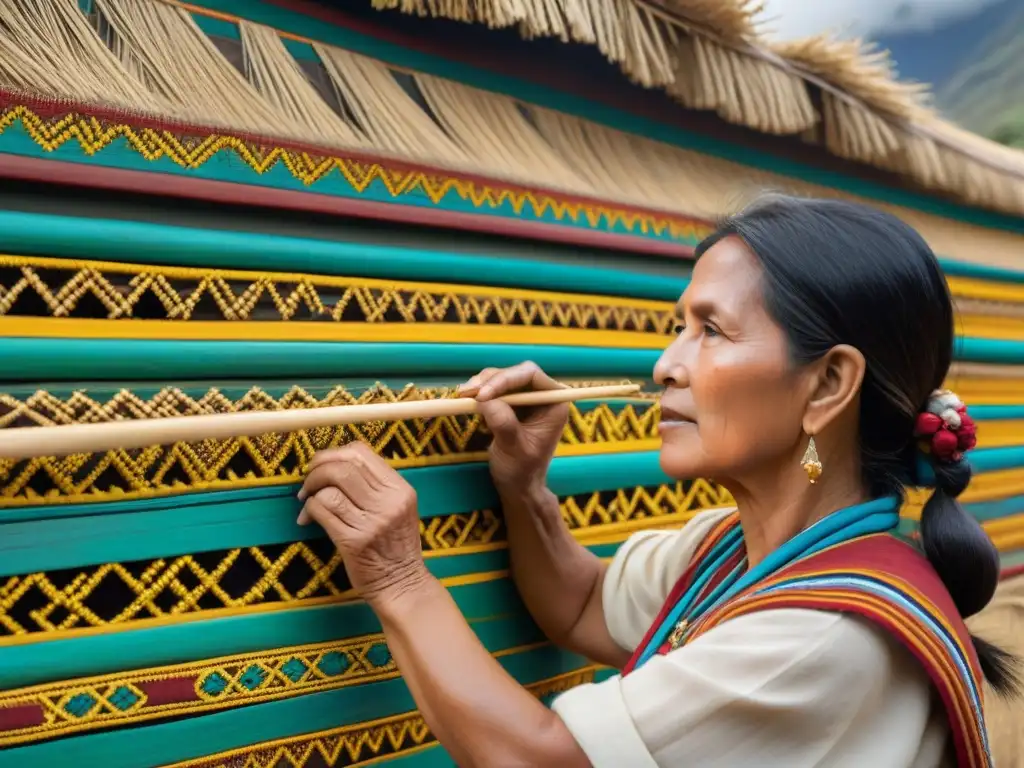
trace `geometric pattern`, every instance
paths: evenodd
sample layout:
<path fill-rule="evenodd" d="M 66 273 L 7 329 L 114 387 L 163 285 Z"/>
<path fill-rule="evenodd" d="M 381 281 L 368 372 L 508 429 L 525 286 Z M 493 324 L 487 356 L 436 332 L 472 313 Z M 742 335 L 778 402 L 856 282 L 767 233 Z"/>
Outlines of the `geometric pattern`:
<path fill-rule="evenodd" d="M 360 439 L 398 468 L 483 460 L 490 437 L 480 416 L 470 415 L 325 427 L 286 434 L 272 434 L 57 457 L 38 457 L 16 461 L 0 459 L 0 506 L 80 502 L 150 497 L 186 491 L 230 489 L 297 482 L 313 455 L 320 450 Z M 0 427 L 42 426 L 247 411 L 263 411 L 405 401 L 451 397 L 451 390 L 421 389 L 411 385 L 396 391 L 380 385 L 356 393 L 339 386 L 319 396 L 296 386 L 277 398 L 256 386 L 234 399 L 213 388 L 196 397 L 172 386 L 146 397 L 124 390 L 104 399 L 96 399 L 80 390 L 59 397 L 41 389 L 24 399 L 0 393 Z M 561 442 L 565 447 L 655 439 L 660 412 L 654 399 L 614 409 L 604 403 L 588 410 L 573 406 Z"/>
<path fill-rule="evenodd" d="M 194 715 L 212 711 L 393 678 L 399 674 L 381 633 L 357 638 L 241 655 L 172 666 L 107 675 L 96 678 L 61 682 L 0 693 L 0 747 L 183 714 Z"/>
<path fill-rule="evenodd" d="M 174 617 L 177 622 L 209 617 L 214 611 L 283 603 L 295 608 L 354 597 L 341 558 L 328 538 L 214 551 L 158 559 L 113 563 L 0 578 L 0 638 L 108 626 L 127 627 L 137 622 L 160 617 Z M 583 537 L 610 528 L 617 531 L 622 523 L 657 524 L 660 518 L 675 525 L 697 511 L 733 503 L 726 489 L 702 479 L 681 483 L 582 494 L 560 498 L 561 513 L 568 527 Z M 426 552 L 457 554 L 462 548 L 501 547 L 508 541 L 501 517 L 490 509 L 428 518 L 420 522 L 421 545 Z"/>
<path fill-rule="evenodd" d="M 174 764 L 175 768 L 333 768 L 361 766 L 390 756 L 398 757 L 437 742 L 419 713 L 412 712 L 367 723 L 346 726 L 314 734 L 309 734 L 246 747 L 210 757 Z M 588 667 L 525 687 L 539 698 L 548 698 L 594 680 L 597 667 Z"/>
<path fill-rule="evenodd" d="M 76 141 L 85 157 L 94 157 L 110 146 L 128 150 L 149 161 L 168 160 L 186 171 L 200 168 L 221 152 L 231 154 L 235 166 L 247 167 L 260 176 L 280 166 L 312 192 L 318 192 L 317 184 L 325 180 L 343 184 L 348 197 L 368 197 L 371 190 L 378 196 L 399 204 L 410 201 L 421 204 L 425 196 L 436 207 L 464 209 L 467 203 L 481 212 L 501 210 L 503 214 L 534 221 L 539 219 L 593 229 L 669 239 L 684 244 L 695 245 L 709 230 L 708 225 L 677 215 L 630 208 L 526 189 L 501 182 L 459 177 L 453 173 L 401 164 L 346 157 L 335 150 L 314 151 L 288 148 L 288 142 L 272 139 L 274 146 L 223 134 L 183 135 L 180 128 L 137 127 L 126 124 L 123 115 L 101 118 L 102 108 L 90 109 L 91 115 L 75 111 L 59 103 L 29 107 L 11 104 L 11 97 L 0 92 L 0 135 L 17 124 L 46 154 Z"/>
<path fill-rule="evenodd" d="M 557 328 L 668 334 L 675 321 L 671 302 L 599 303 L 586 297 L 554 296 L 533 292 L 521 297 L 510 291 L 495 291 L 484 286 L 437 285 L 353 278 L 121 264 L 20 256 L 0 256 L 0 316 L 108 319 L 239 322 L 324 321 L 351 323 L 416 323 Z"/>

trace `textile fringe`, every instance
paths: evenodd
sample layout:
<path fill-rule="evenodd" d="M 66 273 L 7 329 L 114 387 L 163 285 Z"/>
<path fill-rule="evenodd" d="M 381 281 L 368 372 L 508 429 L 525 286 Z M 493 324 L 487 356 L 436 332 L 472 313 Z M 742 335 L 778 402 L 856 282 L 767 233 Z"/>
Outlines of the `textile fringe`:
<path fill-rule="evenodd" d="M 1024 575 L 1019 575 L 1001 583 L 993 600 L 985 610 L 967 622 L 972 632 L 1024 658 Z M 1019 726 L 1024 718 L 1024 702 L 1002 700 L 990 690 L 986 690 L 985 701 L 985 713 L 992 750 L 994 764 L 998 766 L 1024 766 L 1024 730 Z"/>
<path fill-rule="evenodd" d="M 489 167 L 504 176 L 526 178 L 542 178 L 561 188 L 581 193 L 594 192 L 563 160 L 529 122 L 523 109 L 508 97 L 467 87 L 460 84 L 427 75 L 417 74 L 415 80 L 430 109 L 447 134 L 480 166 Z"/>
<path fill-rule="evenodd" d="M 389 153 L 410 157 L 423 161 L 461 167 L 470 165 L 470 158 L 399 84 L 384 64 L 351 52 L 317 43 L 314 47 L 341 99 L 349 105 L 372 146 Z"/>
<path fill-rule="evenodd" d="M 243 47 L 246 75 L 264 97 L 296 125 L 304 125 L 315 134 L 317 141 L 331 146 L 358 147 L 367 145 L 366 138 L 323 100 L 293 57 L 289 53 L 275 30 L 243 20 L 239 25 Z"/>
<path fill-rule="evenodd" d="M 225 58 L 198 26 L 190 13 L 183 8 L 147 0 L 95 0 L 96 7 L 108 24 L 113 47 L 126 70 L 141 71 L 147 84 L 165 101 L 172 105 L 174 117 L 244 131 L 296 137 L 305 132 L 263 98 L 259 91 Z"/>
<path fill-rule="evenodd" d="M 166 110 L 168 105 L 145 88 L 143 84 L 120 66 L 116 57 L 96 34 L 81 11 L 76 0 L 0 0 L 0 82 L 30 93 L 110 104 L 117 107 L 158 111 Z"/>
<path fill-rule="evenodd" d="M 705 218 L 714 218 L 735 209 L 757 192 L 767 187 L 779 188 L 780 179 L 734 163 L 669 145 L 542 108 L 531 108 L 530 113 L 540 132 L 566 162 L 599 193 L 646 205 L 673 206 Z M 795 184 L 787 191 L 799 192 Z"/>

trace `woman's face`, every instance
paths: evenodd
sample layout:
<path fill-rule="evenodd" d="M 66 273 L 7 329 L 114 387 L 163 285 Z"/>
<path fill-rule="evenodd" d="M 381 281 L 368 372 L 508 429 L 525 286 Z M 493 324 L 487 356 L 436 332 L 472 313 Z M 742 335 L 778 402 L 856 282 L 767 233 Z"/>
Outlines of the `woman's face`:
<path fill-rule="evenodd" d="M 695 265 L 691 281 L 678 304 L 678 335 L 655 364 L 655 380 L 663 386 L 660 466 L 673 478 L 709 477 L 722 481 L 772 471 L 784 461 L 790 461 L 802 440 L 802 419 L 807 402 L 799 371 L 790 364 L 785 334 L 767 313 L 762 296 L 762 270 L 759 263 L 740 238 L 728 236 L 711 247 Z"/>

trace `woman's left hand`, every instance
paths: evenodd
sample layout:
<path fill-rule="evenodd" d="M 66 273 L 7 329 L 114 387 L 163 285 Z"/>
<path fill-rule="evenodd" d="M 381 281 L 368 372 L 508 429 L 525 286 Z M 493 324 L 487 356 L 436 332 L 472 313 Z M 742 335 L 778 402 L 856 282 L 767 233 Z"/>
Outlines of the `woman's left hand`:
<path fill-rule="evenodd" d="M 298 498 L 305 502 L 297 523 L 303 526 L 314 520 L 322 526 L 338 548 L 352 584 L 370 605 L 389 600 L 429 578 L 423 559 L 420 539 L 416 492 L 391 466 L 362 442 L 355 442 L 342 447 L 318 453 L 313 459 Z"/>

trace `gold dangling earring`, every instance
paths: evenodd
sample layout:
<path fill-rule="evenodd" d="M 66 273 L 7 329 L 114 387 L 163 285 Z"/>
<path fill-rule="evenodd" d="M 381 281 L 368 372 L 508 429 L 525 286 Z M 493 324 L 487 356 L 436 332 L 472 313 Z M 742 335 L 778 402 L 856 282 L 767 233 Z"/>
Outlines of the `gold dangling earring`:
<path fill-rule="evenodd" d="M 810 484 L 815 484 L 823 472 L 823 467 L 817 452 L 815 442 L 813 436 L 811 436 L 806 450 L 801 461 L 801 466 L 807 474 Z"/>

